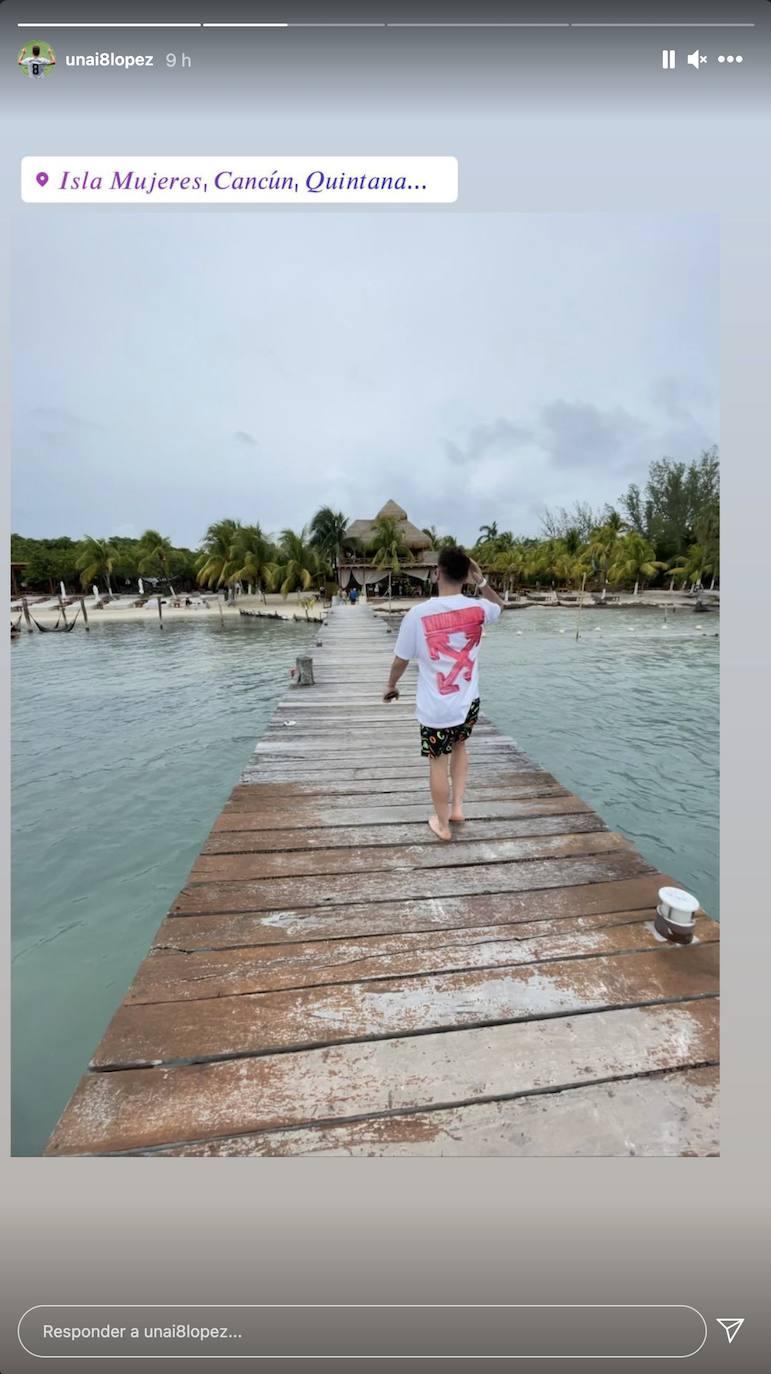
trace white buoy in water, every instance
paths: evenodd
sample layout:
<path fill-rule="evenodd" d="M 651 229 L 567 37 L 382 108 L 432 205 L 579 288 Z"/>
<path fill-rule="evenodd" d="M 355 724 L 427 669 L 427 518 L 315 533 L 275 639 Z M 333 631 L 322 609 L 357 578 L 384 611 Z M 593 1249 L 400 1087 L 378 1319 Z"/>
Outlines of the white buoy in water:
<path fill-rule="evenodd" d="M 671 887 L 663 887 L 658 891 L 659 903 L 656 910 L 655 927 L 658 932 L 671 940 L 681 943 L 690 943 L 694 935 L 695 914 L 700 905 L 699 900 L 693 895 L 682 889 Z"/>

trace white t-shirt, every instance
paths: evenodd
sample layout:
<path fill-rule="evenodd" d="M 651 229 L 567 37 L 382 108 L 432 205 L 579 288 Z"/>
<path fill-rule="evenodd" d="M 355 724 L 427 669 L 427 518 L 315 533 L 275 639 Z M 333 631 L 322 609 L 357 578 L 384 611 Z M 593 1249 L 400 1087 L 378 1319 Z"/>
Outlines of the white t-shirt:
<path fill-rule="evenodd" d="M 472 702 L 480 695 L 477 660 L 484 623 L 498 620 L 502 607 L 490 601 L 459 595 L 432 598 L 408 611 L 402 621 L 394 651 L 397 657 L 407 660 L 416 659 L 418 666 L 416 717 L 422 725 L 444 728 L 459 724 L 465 720 Z"/>
<path fill-rule="evenodd" d="M 29 56 L 21 60 L 20 65 L 26 65 L 28 74 L 34 78 L 41 78 L 45 72 L 45 68 L 53 64 L 51 59 L 41 56 Z"/>

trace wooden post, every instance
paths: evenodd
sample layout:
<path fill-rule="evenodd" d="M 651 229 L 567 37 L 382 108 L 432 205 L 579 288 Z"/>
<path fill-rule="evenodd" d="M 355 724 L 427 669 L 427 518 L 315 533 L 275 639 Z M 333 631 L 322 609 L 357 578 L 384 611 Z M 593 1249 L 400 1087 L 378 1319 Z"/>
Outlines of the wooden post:
<path fill-rule="evenodd" d="M 313 669 L 313 659 L 309 656 L 301 656 L 296 658 L 296 663 L 297 675 L 296 680 L 298 686 L 306 686 L 315 685 Z"/>
<path fill-rule="evenodd" d="M 85 600 L 82 596 L 79 598 L 82 611 L 86 631 L 90 631 L 90 627 L 88 622 L 88 618 Z"/>
<path fill-rule="evenodd" d="M 221 628 L 224 628 L 224 619 L 223 602 L 220 596 L 219 592 L 217 592 L 217 601 L 219 613 L 220 618 Z"/>
<path fill-rule="evenodd" d="M 576 642 L 578 642 L 580 635 L 580 619 L 583 602 L 586 578 L 586 574 L 584 574 L 582 580 L 581 588 L 578 603 L 576 633 Z"/>
<path fill-rule="evenodd" d="M 22 599 L 22 605 L 24 617 L 29 633 L 33 633 L 33 626 L 27 601 L 27 597 L 23 594 Z"/>
<path fill-rule="evenodd" d="M 67 625 L 67 620 L 66 611 L 61 593 L 58 598 L 60 609 L 63 619 L 65 627 Z"/>
<path fill-rule="evenodd" d="M 158 594 L 157 601 L 158 605 L 159 627 L 162 631 L 163 628 L 162 615 L 162 598 L 161 594 Z"/>

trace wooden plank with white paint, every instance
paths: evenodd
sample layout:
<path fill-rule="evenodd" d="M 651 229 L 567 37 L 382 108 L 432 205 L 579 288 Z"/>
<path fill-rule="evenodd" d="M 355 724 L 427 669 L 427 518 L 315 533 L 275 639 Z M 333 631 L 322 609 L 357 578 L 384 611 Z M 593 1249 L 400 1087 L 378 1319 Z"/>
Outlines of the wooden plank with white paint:
<path fill-rule="evenodd" d="M 340 983 L 279 991 L 120 1007 L 92 1060 L 92 1067 L 101 1069 L 130 1068 L 185 1061 L 201 1061 L 321 1046 L 339 1042 L 411 1035 L 433 1030 L 578 1014 L 624 1006 L 691 999 L 718 994 L 717 945 L 705 942 L 696 949 L 667 946 L 658 949 L 486 968 Z"/>
<path fill-rule="evenodd" d="M 277 853 L 232 853 L 200 856 L 191 870 L 189 882 L 193 884 L 215 881 L 241 882 L 247 879 L 269 879 L 290 876 L 367 873 L 407 869 L 412 874 L 418 870 L 487 864 L 504 864 L 588 854 L 602 854 L 629 849 L 629 842 L 604 828 L 575 833 L 477 840 L 449 846 L 438 840 L 426 825 L 426 834 L 434 843 L 384 845 L 367 847 L 294 849 Z"/>
<path fill-rule="evenodd" d="M 658 888 L 672 882 L 654 871 L 629 879 L 565 886 L 517 894 L 508 893 L 364 904 L 333 908 L 278 909 L 267 913 L 209 913 L 201 917 L 171 915 L 161 924 L 154 945 L 188 951 L 265 944 L 278 945 L 307 940 L 335 940 L 343 938 L 436 930 L 467 929 L 471 939 L 476 928 L 496 924 L 542 927 L 571 918 L 632 912 L 636 919 L 653 916 Z"/>
<path fill-rule="evenodd" d="M 337 1121 L 542 1093 L 604 1081 L 715 1063 L 718 1055 L 718 1013 L 715 999 L 662 1005 L 362 1043 L 187 1066 L 91 1073 L 82 1079 L 54 1131 L 47 1150 L 50 1155 L 109 1153 L 261 1130 Z"/>
<path fill-rule="evenodd" d="M 278 949 L 274 946 L 253 946 L 182 953 L 172 949 L 154 948 L 140 967 L 126 997 L 126 1005 L 231 996 L 293 988 L 476 968 L 487 968 L 655 948 L 662 942 L 651 921 L 639 921 L 639 913 L 628 913 L 623 917 L 580 917 L 560 923 L 540 923 L 540 932 L 532 934 L 533 926 L 524 926 L 521 932 L 511 926 L 478 927 L 475 931 L 425 931 L 347 939 L 300 942 Z M 706 943 L 718 940 L 718 925 L 706 918 L 698 918 L 695 939 Z"/>
<path fill-rule="evenodd" d="M 625 1079 L 541 1095 L 491 1101 L 463 1107 L 396 1115 L 381 1115 L 344 1123 L 216 1138 L 197 1144 L 179 1145 L 169 1151 L 161 1148 L 156 1153 L 199 1158 L 278 1156 L 515 1156 L 519 1157 L 578 1156 L 714 1156 L 719 1154 L 718 1112 L 719 1072 L 715 1066 Z"/>

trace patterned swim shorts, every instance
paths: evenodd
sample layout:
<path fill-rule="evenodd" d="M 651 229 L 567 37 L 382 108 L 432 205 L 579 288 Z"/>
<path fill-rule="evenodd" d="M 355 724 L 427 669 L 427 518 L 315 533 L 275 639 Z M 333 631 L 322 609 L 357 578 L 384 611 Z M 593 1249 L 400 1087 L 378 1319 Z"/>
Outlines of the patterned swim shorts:
<path fill-rule="evenodd" d="M 472 703 L 464 722 L 450 727 L 438 728 L 420 725 L 421 753 L 423 757 L 435 758 L 451 753 L 455 745 L 469 738 L 478 719 L 480 708 L 480 699 L 476 698 Z"/>

